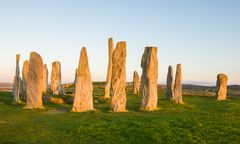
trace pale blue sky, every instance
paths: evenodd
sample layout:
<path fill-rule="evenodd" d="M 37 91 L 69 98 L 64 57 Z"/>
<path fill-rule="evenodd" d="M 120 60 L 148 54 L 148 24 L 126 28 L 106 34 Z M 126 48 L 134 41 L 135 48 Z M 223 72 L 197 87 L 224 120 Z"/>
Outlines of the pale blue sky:
<path fill-rule="evenodd" d="M 105 80 L 108 60 L 107 55 L 107 38 L 112 36 L 115 42 L 125 40 L 127 43 L 127 81 L 132 80 L 132 74 L 135 69 L 141 74 L 140 60 L 145 46 L 158 46 L 159 72 L 159 82 L 164 82 L 166 78 L 167 69 L 170 64 L 175 67 L 177 63 L 182 63 L 183 71 L 183 78 L 185 82 L 194 81 L 215 82 L 217 74 L 221 72 L 226 73 L 229 77 L 229 83 L 240 84 L 240 0 L 123 0 L 27 0 L 0 0 L 0 47 L 1 51 L 0 56 L 0 82 L 12 82 L 15 66 L 15 53 L 21 53 L 21 63 L 26 59 L 28 59 L 30 51 L 36 51 L 41 55 L 51 71 L 51 62 L 58 59 L 62 65 L 62 77 L 64 82 L 72 82 L 74 78 L 74 72 L 78 63 L 80 50 L 83 45 L 87 48 L 92 76 L 93 81 L 101 81 Z"/>

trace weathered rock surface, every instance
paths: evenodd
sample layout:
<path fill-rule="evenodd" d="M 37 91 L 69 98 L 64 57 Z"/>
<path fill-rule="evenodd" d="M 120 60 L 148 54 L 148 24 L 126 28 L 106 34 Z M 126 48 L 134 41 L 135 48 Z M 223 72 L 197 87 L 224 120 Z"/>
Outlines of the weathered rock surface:
<path fill-rule="evenodd" d="M 182 95 L 182 68 L 181 64 L 178 64 L 177 66 L 175 79 L 174 94 L 174 99 L 176 103 L 178 103 L 183 104 Z"/>
<path fill-rule="evenodd" d="M 227 96 L 227 85 L 228 79 L 227 75 L 223 74 L 218 74 L 217 79 L 216 88 L 216 92 L 217 100 L 226 100 Z"/>
<path fill-rule="evenodd" d="M 143 110 L 150 111 L 158 109 L 157 106 L 158 97 L 157 92 L 158 74 L 158 64 L 157 51 L 157 47 L 146 47 L 144 53 L 142 57 L 141 64 L 142 69 L 141 84 L 141 88 L 142 100 L 141 109 Z"/>
<path fill-rule="evenodd" d="M 112 60 L 113 65 L 112 70 L 112 77 L 111 82 L 112 80 L 113 95 L 111 101 L 111 110 L 114 112 L 125 112 L 126 110 L 126 93 L 125 89 L 126 77 L 126 42 L 121 41 L 123 42 L 118 42 L 116 48 L 113 53 Z"/>
<path fill-rule="evenodd" d="M 139 95 L 140 87 L 140 78 L 137 72 L 138 71 L 134 71 L 133 78 L 133 85 L 134 93 L 135 95 Z"/>
<path fill-rule="evenodd" d="M 24 108 L 28 109 L 43 108 L 42 102 L 42 98 L 43 74 L 43 62 L 41 57 L 38 53 L 34 52 L 31 52 L 29 62 L 29 68 L 27 78 L 27 96 L 26 107 Z"/>
<path fill-rule="evenodd" d="M 110 91 L 111 85 L 112 69 L 112 57 L 114 49 L 114 43 L 112 38 L 109 38 L 108 41 L 108 53 L 109 57 L 108 55 L 109 60 L 108 63 L 108 68 L 106 81 L 105 92 L 105 96 L 104 94 L 103 98 L 108 99 L 110 98 Z"/>
<path fill-rule="evenodd" d="M 20 91 L 21 87 L 20 89 L 21 84 L 20 71 L 19 64 L 20 58 L 20 54 L 17 54 L 16 57 L 16 66 L 14 80 L 13 88 L 14 102 L 12 103 L 16 104 L 20 104 L 21 103 L 20 96 Z"/>
<path fill-rule="evenodd" d="M 76 83 L 74 100 L 72 110 L 74 112 L 82 112 L 91 110 L 95 109 L 93 107 L 93 100 L 92 91 L 93 89 L 91 76 L 88 59 L 86 48 L 83 47 L 81 51 L 79 63 L 77 76 Z"/>
<path fill-rule="evenodd" d="M 53 92 L 53 94 L 58 95 L 62 93 L 61 82 L 61 65 L 59 61 L 56 61 L 52 63 L 52 67 L 51 80 L 51 89 Z"/>
<path fill-rule="evenodd" d="M 22 73 L 22 96 L 25 100 L 27 97 L 27 90 L 26 86 L 28 73 L 29 65 L 29 64 L 28 60 L 25 60 L 23 64 Z"/>
<path fill-rule="evenodd" d="M 168 71 L 167 77 L 166 92 L 166 98 L 169 99 L 173 99 L 174 97 L 174 80 L 173 67 L 171 66 L 169 66 Z"/>
<path fill-rule="evenodd" d="M 42 92 L 46 94 L 47 93 L 48 85 L 48 69 L 46 63 L 43 67 L 43 83 Z"/>

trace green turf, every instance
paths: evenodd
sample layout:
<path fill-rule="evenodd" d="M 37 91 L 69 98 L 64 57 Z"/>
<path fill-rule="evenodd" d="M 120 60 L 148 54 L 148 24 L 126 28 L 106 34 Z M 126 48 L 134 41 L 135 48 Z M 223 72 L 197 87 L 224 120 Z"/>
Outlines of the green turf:
<path fill-rule="evenodd" d="M 77 143 L 85 143 L 89 144 L 96 143 L 118 143 L 122 144 L 131 143 L 142 144 L 165 143 L 182 144 L 191 143 L 232 143 L 240 143 L 240 99 L 230 99 L 226 101 L 218 102 L 212 97 L 196 97 L 184 96 L 185 105 L 178 105 L 171 101 L 165 99 L 165 94 L 159 91 L 159 100 L 158 105 L 161 110 L 152 112 L 143 112 L 139 110 L 141 99 L 139 96 L 131 95 L 131 91 L 128 91 L 127 108 L 130 112 L 124 113 L 113 113 L 109 112 L 109 103 L 103 103 L 95 104 L 96 112 L 76 113 L 69 112 L 72 106 L 68 104 L 62 105 L 46 104 L 44 110 L 26 110 L 22 109 L 24 105 L 17 106 L 12 105 L 11 93 L 5 92 L 0 92 L 0 143 L 24 143 L 42 143 L 62 143 L 66 144 Z M 94 90 L 94 97 L 98 97 L 103 94 L 103 90 Z"/>

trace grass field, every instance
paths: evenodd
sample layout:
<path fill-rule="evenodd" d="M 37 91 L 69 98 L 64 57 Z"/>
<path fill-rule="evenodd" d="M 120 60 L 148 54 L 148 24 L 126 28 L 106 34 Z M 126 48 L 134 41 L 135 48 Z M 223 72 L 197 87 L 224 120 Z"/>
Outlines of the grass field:
<path fill-rule="evenodd" d="M 83 113 L 75 113 L 69 112 L 71 109 L 71 104 L 64 104 L 60 105 L 52 104 L 44 104 L 45 110 L 23 110 L 24 105 L 12 105 L 11 93 L 7 92 L 0 92 L 0 143 L 8 144 L 23 143 L 62 143 L 66 144 L 77 143 L 118 143 L 122 144 L 129 143 L 145 144 L 162 143 L 184 144 L 189 143 L 232 143 L 240 143 L 240 99 L 238 98 L 220 102 L 216 101 L 214 97 L 198 97 L 184 96 L 185 105 L 178 105 L 171 101 L 165 99 L 165 94 L 159 91 L 159 100 L 158 105 L 161 110 L 152 112 L 143 112 L 139 110 L 141 97 L 132 95 L 132 93 L 129 89 L 127 99 L 127 109 L 130 111 L 126 113 L 113 113 L 109 112 L 109 102 L 95 104 L 96 111 Z M 103 95 L 103 89 L 94 89 L 94 98 Z"/>

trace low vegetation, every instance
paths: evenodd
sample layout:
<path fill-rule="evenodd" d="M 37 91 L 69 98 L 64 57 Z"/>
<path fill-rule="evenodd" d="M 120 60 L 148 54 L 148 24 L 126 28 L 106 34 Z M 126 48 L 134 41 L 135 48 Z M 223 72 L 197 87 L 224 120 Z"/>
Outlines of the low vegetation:
<path fill-rule="evenodd" d="M 182 144 L 191 143 L 239 143 L 240 139 L 240 98 L 231 98 L 225 101 L 216 101 L 214 97 L 188 96 L 184 96 L 184 105 L 177 105 L 172 101 L 166 100 L 164 92 L 159 91 L 159 100 L 158 105 L 161 110 L 152 112 L 144 112 L 139 110 L 141 100 L 140 96 L 132 95 L 132 89 L 127 89 L 127 113 L 115 113 L 109 112 L 109 101 L 101 99 L 104 91 L 102 87 L 95 85 L 93 94 L 94 100 L 95 111 L 82 113 L 74 113 L 70 112 L 71 108 L 71 102 L 65 102 L 61 104 L 54 104 L 49 102 L 45 102 L 43 110 L 23 110 L 24 104 L 20 105 L 12 105 L 12 97 L 10 92 L 0 92 L 0 143 L 62 143 L 66 144 L 77 143 L 118 143 L 122 144 L 129 143 L 171 143 L 175 144 L 184 143 Z M 65 101 L 71 97 L 70 94 L 65 96 L 53 96 L 56 98 L 61 98 Z"/>

